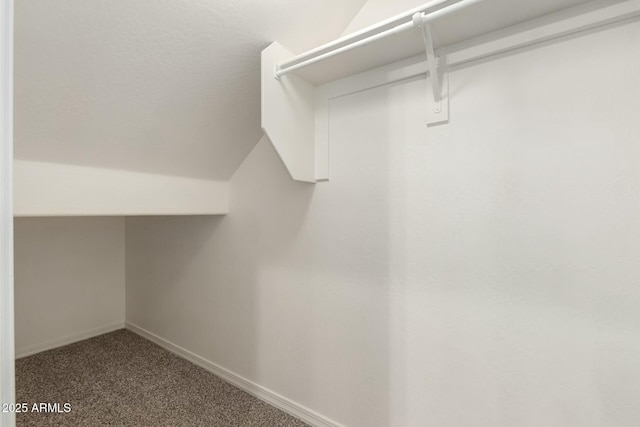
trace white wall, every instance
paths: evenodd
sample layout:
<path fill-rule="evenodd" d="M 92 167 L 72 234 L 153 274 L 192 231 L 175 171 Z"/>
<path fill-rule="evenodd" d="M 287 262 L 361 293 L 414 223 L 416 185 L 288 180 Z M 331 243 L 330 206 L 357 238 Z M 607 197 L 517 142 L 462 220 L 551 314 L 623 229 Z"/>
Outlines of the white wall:
<path fill-rule="evenodd" d="M 16 218 L 15 223 L 15 323 L 16 355 L 22 356 L 123 327 L 125 306 L 125 259 L 124 218 L 112 217 L 90 218 Z"/>
<path fill-rule="evenodd" d="M 640 56 L 640 26 L 638 22 L 461 69 L 450 74 L 451 124 L 426 128 L 425 80 L 416 79 L 339 98 L 332 103 L 330 117 L 332 181 L 314 186 L 291 182 L 267 140 L 261 140 L 231 180 L 230 214 L 223 218 L 127 218 L 127 320 L 232 371 L 339 422 L 350 426 L 635 427 L 640 419 L 640 321 L 637 262 L 640 255 L 640 121 Z"/>

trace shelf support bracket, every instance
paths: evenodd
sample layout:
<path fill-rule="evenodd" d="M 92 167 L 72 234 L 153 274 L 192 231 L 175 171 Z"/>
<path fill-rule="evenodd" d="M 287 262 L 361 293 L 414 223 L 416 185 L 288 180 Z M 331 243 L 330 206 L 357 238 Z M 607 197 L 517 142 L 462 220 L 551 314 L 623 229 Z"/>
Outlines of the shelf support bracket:
<path fill-rule="evenodd" d="M 274 78 L 279 81 L 281 80 L 280 74 L 279 73 L 280 69 L 280 65 L 276 63 L 275 65 L 274 63 Z"/>
<path fill-rule="evenodd" d="M 432 29 L 429 23 L 424 21 L 424 13 L 417 13 L 412 16 L 414 26 L 420 29 L 423 40 L 427 60 L 428 74 L 428 79 L 431 83 L 427 85 L 428 99 L 433 99 L 428 108 L 427 121 L 428 125 L 434 125 L 448 122 L 449 117 L 448 98 L 448 76 L 445 72 L 441 77 L 439 70 L 441 63 L 440 58 L 436 55 L 434 39 Z"/>

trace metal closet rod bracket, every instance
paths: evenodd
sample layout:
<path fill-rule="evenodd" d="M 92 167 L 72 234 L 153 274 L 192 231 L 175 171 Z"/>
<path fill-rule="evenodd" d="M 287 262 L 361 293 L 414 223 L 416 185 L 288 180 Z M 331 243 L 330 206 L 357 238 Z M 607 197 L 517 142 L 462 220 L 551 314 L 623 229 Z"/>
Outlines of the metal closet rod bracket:
<path fill-rule="evenodd" d="M 425 48 L 430 84 L 428 86 L 429 98 L 433 98 L 433 105 L 429 106 L 427 124 L 438 124 L 448 122 L 448 83 L 446 74 L 442 79 L 438 71 L 439 66 L 441 62 L 440 57 L 436 55 L 433 33 L 430 22 L 431 21 L 425 13 L 417 12 L 412 17 L 413 25 L 420 30 Z"/>
<path fill-rule="evenodd" d="M 429 23 L 424 22 L 424 13 L 415 13 L 412 18 L 415 27 L 420 29 L 425 47 L 429 74 L 434 95 L 434 99 L 437 103 L 440 102 L 442 97 L 440 81 L 438 73 L 438 66 L 439 58 L 436 56 L 431 26 Z"/>

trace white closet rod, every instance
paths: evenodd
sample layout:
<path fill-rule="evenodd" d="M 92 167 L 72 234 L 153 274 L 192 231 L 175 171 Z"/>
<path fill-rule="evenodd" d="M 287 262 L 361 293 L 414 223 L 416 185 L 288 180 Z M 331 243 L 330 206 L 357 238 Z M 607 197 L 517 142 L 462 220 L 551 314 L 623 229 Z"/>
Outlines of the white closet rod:
<path fill-rule="evenodd" d="M 342 53 L 386 37 L 415 28 L 417 23 L 411 18 L 417 13 L 422 14 L 422 21 L 423 25 L 451 13 L 484 0 L 439 0 L 422 6 L 355 33 L 301 54 L 289 60 L 276 65 L 275 77 L 279 79 L 282 75 L 310 65 Z M 395 26 L 389 29 L 381 31 L 379 30 L 395 22 L 406 19 L 410 21 Z M 359 38 L 368 33 L 374 33 L 364 38 Z"/>

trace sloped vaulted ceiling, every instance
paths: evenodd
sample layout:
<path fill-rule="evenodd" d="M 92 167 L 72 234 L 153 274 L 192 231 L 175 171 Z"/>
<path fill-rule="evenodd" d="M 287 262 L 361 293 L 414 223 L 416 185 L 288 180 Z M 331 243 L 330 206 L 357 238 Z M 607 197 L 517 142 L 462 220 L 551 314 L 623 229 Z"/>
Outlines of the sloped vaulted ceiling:
<path fill-rule="evenodd" d="M 365 0 L 21 0 L 16 2 L 15 97 L 15 157 L 22 159 L 224 180 L 229 178 L 260 137 L 259 52 L 271 41 L 278 40 L 295 51 L 301 51 L 337 37 L 357 13 Z"/>

